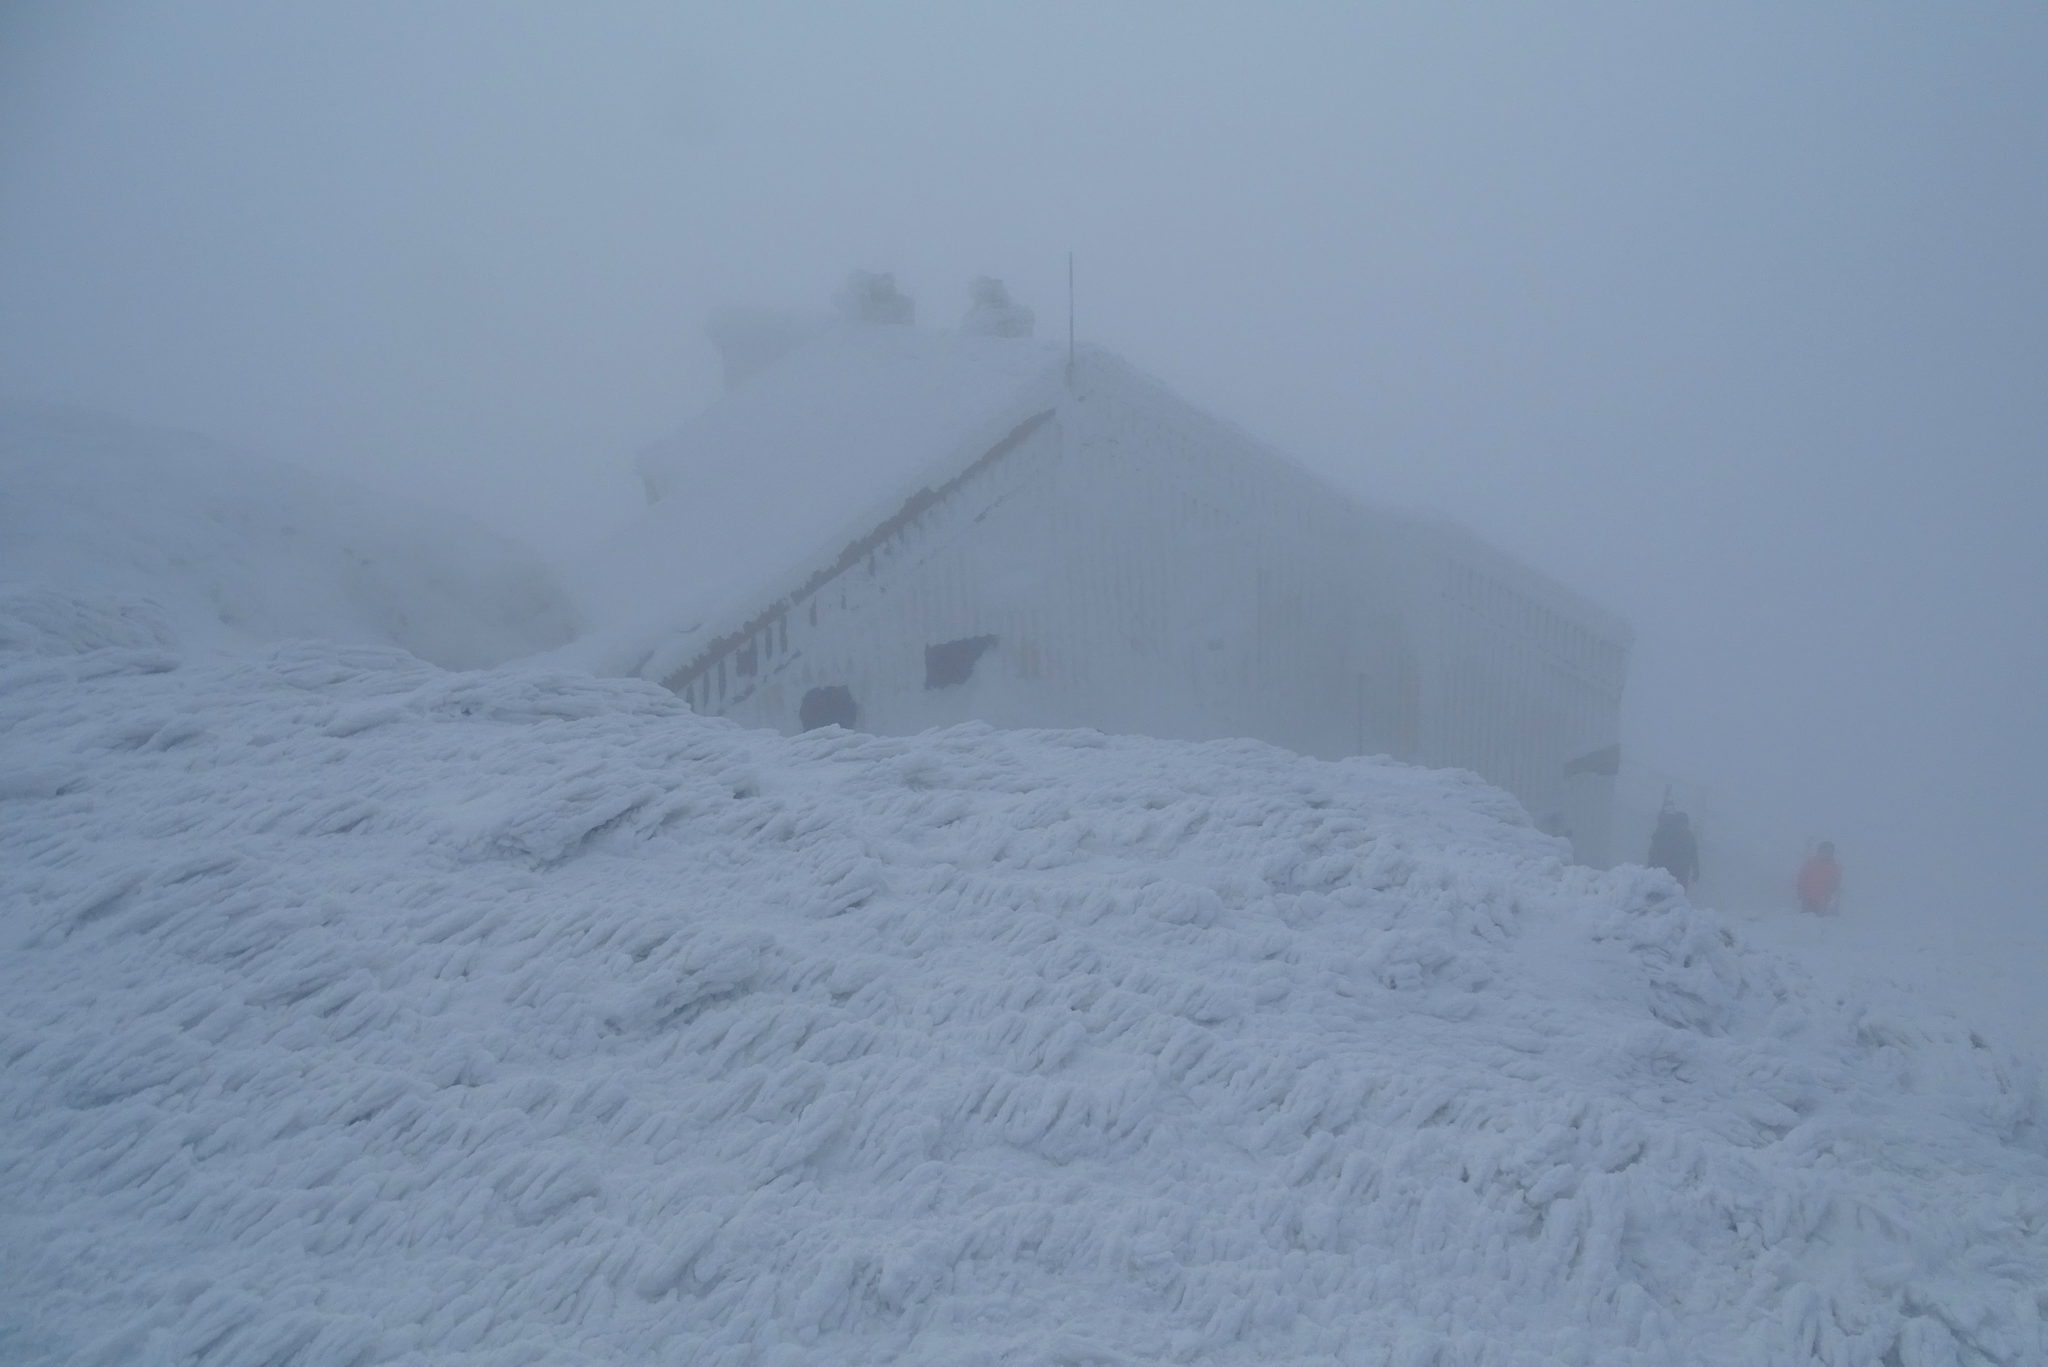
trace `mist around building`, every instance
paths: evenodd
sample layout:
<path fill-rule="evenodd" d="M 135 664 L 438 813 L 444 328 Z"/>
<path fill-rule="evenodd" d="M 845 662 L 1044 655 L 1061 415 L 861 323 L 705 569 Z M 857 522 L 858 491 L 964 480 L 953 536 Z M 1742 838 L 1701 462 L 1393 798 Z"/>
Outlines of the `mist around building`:
<path fill-rule="evenodd" d="M 578 565 L 557 568 L 453 513 L 397 505 L 207 441 L 78 411 L 12 406 L 0 426 L 0 898 L 8 953 L 0 970 L 0 1360 L 97 1363 L 1639 1363 L 2033 1364 L 2048 1359 L 2048 1155 L 2036 1014 L 1984 1009 L 1917 948 L 1788 907 L 1791 869 L 1733 839 L 1745 803 L 1703 808 L 1680 776 L 1632 767 L 1617 731 L 1633 631 L 1598 604 L 1441 519 L 1359 501 L 1121 357 L 1046 334 L 1047 307 L 977 280 L 957 326 L 933 326 L 890 276 L 862 273 L 815 318 L 737 309 L 715 319 L 728 392 L 638 457 L 645 510 Z M 1666 803 L 1693 811 L 1708 888 L 1640 863 Z"/>

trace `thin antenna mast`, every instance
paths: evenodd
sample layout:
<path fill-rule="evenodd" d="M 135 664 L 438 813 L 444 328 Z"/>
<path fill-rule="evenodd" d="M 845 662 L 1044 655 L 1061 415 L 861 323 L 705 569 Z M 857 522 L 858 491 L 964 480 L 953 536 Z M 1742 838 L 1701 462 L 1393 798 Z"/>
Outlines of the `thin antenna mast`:
<path fill-rule="evenodd" d="M 1066 378 L 1070 389 L 1074 380 L 1075 368 L 1074 281 L 1074 253 L 1070 250 L 1068 254 L 1068 294 L 1069 316 L 1068 341 L 1069 345 L 1066 369 Z"/>

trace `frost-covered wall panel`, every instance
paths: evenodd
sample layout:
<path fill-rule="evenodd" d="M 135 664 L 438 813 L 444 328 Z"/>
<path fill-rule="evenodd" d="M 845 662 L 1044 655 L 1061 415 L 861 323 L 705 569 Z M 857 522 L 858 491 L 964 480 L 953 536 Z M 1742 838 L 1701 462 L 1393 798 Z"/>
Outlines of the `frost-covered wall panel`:
<path fill-rule="evenodd" d="M 722 699 L 711 682 L 684 693 L 694 704 L 748 724 L 790 731 L 803 725 L 803 700 L 815 690 L 843 689 L 854 707 L 853 725 L 882 732 L 906 731 L 964 717 L 939 717 L 925 685 L 925 647 L 985 634 L 1016 640 L 1024 634 L 1029 596 L 1003 590 L 1007 577 L 1032 567 L 1023 552 L 1029 530 L 1043 525 L 1050 458 L 1060 440 L 1056 425 L 1047 422 L 1006 455 L 916 518 L 870 556 L 819 587 L 788 614 L 788 652 L 776 658 L 760 679 Z"/>
<path fill-rule="evenodd" d="M 1573 834 L 1583 857 L 1604 858 L 1611 775 L 1568 772 L 1573 762 L 1616 742 L 1627 645 L 1626 628 L 1564 595 L 1548 582 L 1458 533 L 1424 528 L 1417 549 L 1416 628 L 1424 640 L 1422 670 L 1427 701 L 1418 750 L 1423 763 L 1472 769 L 1516 794 L 1540 822 L 1559 824 Z"/>
<path fill-rule="evenodd" d="M 1144 626 L 1158 622 L 1176 650 L 1180 684 L 1204 711 L 1204 735 L 1251 735 L 1312 754 L 1341 755 L 1384 746 L 1362 745 L 1356 642 L 1359 604 L 1378 591 L 1367 572 L 1373 532 L 1366 512 L 1226 424 L 1214 421 L 1120 366 L 1105 365 L 1076 405 L 1095 483 L 1087 506 L 1122 510 L 1126 527 L 1110 527 L 1100 542 L 1116 551 L 1131 545 L 1142 551 L 1138 572 L 1167 576 L 1172 586 L 1159 613 L 1146 615 Z"/>
<path fill-rule="evenodd" d="M 1327 490 L 1289 468 L 1275 473 L 1273 457 L 1224 425 L 1189 417 L 1184 406 L 1114 373 L 1097 379 L 1050 424 L 858 567 L 827 585 L 789 618 L 785 653 L 772 630 L 756 655 L 765 664 L 758 680 L 715 669 L 685 692 L 695 704 L 747 723 L 794 730 L 812 689 L 844 688 L 864 729 L 902 731 L 974 717 L 1010 726 L 1088 726 L 1178 737 L 1250 736 L 1324 756 L 1371 750 L 1354 654 L 1363 568 L 1361 519 L 1331 509 Z M 966 683 L 929 689 L 924 676 L 926 648 L 992 636 Z"/>

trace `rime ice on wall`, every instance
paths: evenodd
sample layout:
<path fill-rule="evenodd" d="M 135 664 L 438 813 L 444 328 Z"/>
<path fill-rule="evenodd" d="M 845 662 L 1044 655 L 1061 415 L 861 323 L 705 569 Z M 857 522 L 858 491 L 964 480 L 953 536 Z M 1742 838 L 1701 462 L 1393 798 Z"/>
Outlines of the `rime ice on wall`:
<path fill-rule="evenodd" d="M 1085 350 L 1069 375 L 1063 350 L 1029 341 L 847 324 L 798 348 L 642 462 L 662 501 L 586 580 L 588 611 L 608 620 L 564 658 L 665 682 L 702 710 L 788 731 L 827 718 L 890 733 L 973 717 L 1008 726 L 1070 726 L 1188 738 L 1252 736 L 1320 756 L 1372 753 L 1473 768 L 1514 791 L 1541 818 L 1563 813 L 1587 857 L 1599 858 L 1606 781 L 1569 782 L 1572 760 L 1615 740 L 1627 631 L 1609 617 L 1452 529 L 1408 521 L 1362 505 L 1105 354 Z M 925 685 L 926 652 L 992 637 L 968 679 L 940 689 Z"/>
<path fill-rule="evenodd" d="M 1422 715 L 1416 754 L 1425 763 L 1469 768 L 1518 794 L 1538 823 L 1570 834 L 1581 857 L 1599 863 L 1632 858 L 1640 852 L 1615 844 L 1611 830 L 1619 715 L 1631 633 L 1625 624 L 1450 524 L 1435 521 L 1406 527 L 1412 627 L 1425 642 L 1418 654 L 1419 687 L 1429 702 Z"/>

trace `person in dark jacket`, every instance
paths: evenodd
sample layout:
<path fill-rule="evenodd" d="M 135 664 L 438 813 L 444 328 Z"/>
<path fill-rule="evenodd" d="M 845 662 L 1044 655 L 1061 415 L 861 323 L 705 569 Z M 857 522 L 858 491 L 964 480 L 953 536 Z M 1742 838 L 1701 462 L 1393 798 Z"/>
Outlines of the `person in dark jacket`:
<path fill-rule="evenodd" d="M 1647 863 L 1652 866 L 1665 869 L 1687 890 L 1691 889 L 1699 875 L 1697 844 L 1687 813 L 1667 806 L 1661 813 L 1651 839 Z"/>

